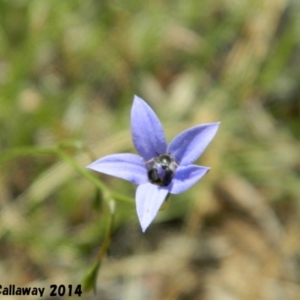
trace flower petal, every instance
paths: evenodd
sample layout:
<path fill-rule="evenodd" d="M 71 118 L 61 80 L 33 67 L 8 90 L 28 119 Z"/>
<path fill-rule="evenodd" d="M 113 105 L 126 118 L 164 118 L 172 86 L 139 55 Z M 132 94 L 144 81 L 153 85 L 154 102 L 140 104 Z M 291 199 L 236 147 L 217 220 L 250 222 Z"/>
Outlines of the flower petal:
<path fill-rule="evenodd" d="M 193 185 L 205 175 L 210 169 L 209 167 L 206 167 L 194 165 L 190 165 L 186 166 L 179 166 L 173 179 L 171 185 L 170 189 L 170 193 L 174 194 L 178 194 L 183 192 L 190 188 Z"/>
<path fill-rule="evenodd" d="M 215 123 L 210 123 L 197 126 L 191 128 L 183 132 L 175 137 L 170 144 L 166 152 L 169 153 L 176 158 L 181 165 L 187 165 L 193 163 L 203 152 L 214 137 L 218 129 L 220 122 Z"/>
<path fill-rule="evenodd" d="M 136 205 L 137 213 L 143 232 L 144 232 L 153 220 L 165 199 L 169 191 L 165 188 L 159 187 L 150 183 L 139 185 L 136 192 Z"/>
<path fill-rule="evenodd" d="M 145 162 L 159 154 L 167 153 L 166 152 L 167 145 L 164 132 L 161 124 L 158 118 L 152 109 L 139 97 L 135 96 L 132 108 L 131 115 L 131 123 L 132 139 L 137 152 L 144 158 Z"/>
<path fill-rule="evenodd" d="M 103 173 L 113 176 L 121 178 L 129 181 L 135 184 L 142 184 L 148 182 L 147 172 L 146 169 L 145 164 L 143 160 L 140 156 L 134 154 L 126 153 L 122 153 L 120 154 L 115 154 L 106 156 L 88 165 L 87 168 Z"/>

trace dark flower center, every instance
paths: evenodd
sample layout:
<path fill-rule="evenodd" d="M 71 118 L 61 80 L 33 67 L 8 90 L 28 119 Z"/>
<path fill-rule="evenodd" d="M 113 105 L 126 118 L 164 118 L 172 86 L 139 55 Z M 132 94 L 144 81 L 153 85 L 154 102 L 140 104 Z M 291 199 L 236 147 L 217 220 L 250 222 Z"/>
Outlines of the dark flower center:
<path fill-rule="evenodd" d="M 148 178 L 151 183 L 154 184 L 161 186 L 168 186 L 171 182 L 176 171 L 178 165 L 176 162 L 174 157 L 172 157 L 168 154 L 163 154 L 153 158 L 146 162 L 146 166 L 148 174 Z"/>

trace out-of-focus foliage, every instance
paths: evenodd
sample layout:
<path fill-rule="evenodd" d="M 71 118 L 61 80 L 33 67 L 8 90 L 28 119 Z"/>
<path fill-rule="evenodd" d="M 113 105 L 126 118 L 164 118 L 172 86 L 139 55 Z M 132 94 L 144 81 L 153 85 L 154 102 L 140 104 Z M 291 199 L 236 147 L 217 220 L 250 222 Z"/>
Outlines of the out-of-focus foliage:
<path fill-rule="evenodd" d="M 1 286 L 13 284 L 48 287 L 52 284 L 79 284 L 87 270 L 95 263 L 99 249 L 105 238 L 110 220 L 108 201 L 116 201 L 114 228 L 107 257 L 101 264 L 98 278 L 97 295 L 83 294 L 82 299 L 205 299 L 209 300 L 238 299 L 299 299 L 300 291 L 299 257 L 300 253 L 300 143 L 300 6 L 298 1 L 287 0 L 233 1 L 224 0 L 126 1 L 2 0 L 0 4 L 0 261 Z M 201 123 L 221 121 L 220 132 L 197 163 L 212 167 L 211 172 L 186 193 L 171 197 L 169 207 L 161 212 L 145 234 L 141 234 L 133 203 L 135 187 L 128 182 L 102 175 L 97 187 L 94 174 L 87 175 L 83 167 L 93 159 L 112 153 L 134 151 L 130 135 L 130 109 L 134 93 L 140 95 L 153 107 L 164 125 L 169 140 L 181 130 Z"/>

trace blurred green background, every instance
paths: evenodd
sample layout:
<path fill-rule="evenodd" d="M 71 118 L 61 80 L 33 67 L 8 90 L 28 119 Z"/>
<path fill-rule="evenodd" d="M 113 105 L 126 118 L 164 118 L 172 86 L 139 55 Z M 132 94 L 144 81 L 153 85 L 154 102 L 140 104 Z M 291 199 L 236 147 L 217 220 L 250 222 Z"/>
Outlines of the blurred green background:
<path fill-rule="evenodd" d="M 0 0 L 0 275 L 0 285 L 6 286 L 10 284 L 49 288 L 50 284 L 80 284 L 87 271 L 96 261 L 99 249 L 105 239 L 110 221 L 108 202 L 112 197 L 115 201 L 114 222 L 109 250 L 102 262 L 97 282 L 97 296 L 86 292 L 81 299 L 149 299 L 262 300 L 299 299 L 300 295 L 300 157 L 300 5 L 299 1 L 279 0 L 230 1 L 226 0 L 122 1 Z M 221 126 L 216 137 L 197 163 L 213 168 L 204 178 L 184 194 L 172 196 L 169 207 L 160 213 L 144 235 L 136 218 L 134 202 L 135 186 L 125 181 L 85 170 L 84 166 L 94 159 L 111 153 L 134 152 L 130 132 L 130 111 L 134 93 L 145 99 L 160 117 L 169 140 L 182 130 L 201 123 L 221 121 Z M 100 193 L 95 183 L 96 176 L 105 187 Z M 42 299 L 58 299 L 48 295 Z M 8 299 L 25 299 L 12 296 Z"/>

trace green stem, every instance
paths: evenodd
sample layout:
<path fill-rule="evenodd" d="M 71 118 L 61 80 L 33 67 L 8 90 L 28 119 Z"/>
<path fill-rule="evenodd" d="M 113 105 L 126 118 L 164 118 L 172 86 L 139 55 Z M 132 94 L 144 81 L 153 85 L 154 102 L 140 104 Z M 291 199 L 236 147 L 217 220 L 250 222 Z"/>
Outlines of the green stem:
<path fill-rule="evenodd" d="M 119 201 L 133 205 L 134 203 L 133 199 L 116 192 L 112 191 L 108 188 L 95 176 L 89 171 L 85 168 L 80 165 L 71 157 L 64 152 L 61 145 L 56 146 L 58 147 L 27 147 L 15 148 L 7 150 L 2 152 L 0 156 L 0 163 L 24 156 L 45 155 L 53 155 L 57 156 L 64 161 L 70 165 L 78 172 L 95 185 L 103 194 L 105 199 L 109 199 L 112 198 Z M 68 143 L 67 145 L 71 146 L 73 143 Z"/>
<path fill-rule="evenodd" d="M 102 192 L 104 196 L 104 199 L 108 199 L 112 198 L 129 204 L 134 204 L 132 198 L 130 198 L 121 194 L 114 192 L 112 192 L 100 181 L 89 171 L 85 168 L 79 165 L 74 159 L 67 155 L 61 150 L 58 147 L 56 150 L 57 155 L 63 160 L 69 164 L 82 175 L 89 180 L 99 188 Z"/>
<path fill-rule="evenodd" d="M 56 150 L 56 154 L 64 161 L 70 165 L 77 171 L 82 175 L 89 180 L 94 184 L 105 194 L 109 194 L 109 191 L 107 187 L 86 169 L 78 164 L 74 159 L 67 155 L 61 149 L 57 148 Z"/>

